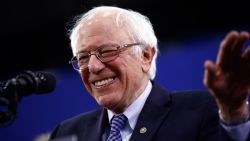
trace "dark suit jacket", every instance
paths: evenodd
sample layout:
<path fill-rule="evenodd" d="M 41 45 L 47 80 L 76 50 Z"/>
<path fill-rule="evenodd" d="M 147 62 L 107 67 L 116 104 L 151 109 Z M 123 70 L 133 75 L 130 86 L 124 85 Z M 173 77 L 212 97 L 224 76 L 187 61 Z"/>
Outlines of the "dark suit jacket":
<path fill-rule="evenodd" d="M 224 129 L 220 125 L 216 105 L 213 98 L 207 92 L 195 91 L 188 91 L 172 93 L 167 92 L 156 84 L 153 84 L 152 90 L 139 116 L 138 121 L 131 137 L 129 141 L 229 141 L 231 140 Z M 106 109 L 102 108 L 91 112 L 82 114 L 65 121 L 56 127 L 51 136 L 51 139 L 72 135 L 76 135 L 78 137 L 78 141 L 101 141 L 106 129 L 109 128 L 108 118 Z M 144 127 L 148 130 L 144 133 L 139 132 L 142 127 Z"/>

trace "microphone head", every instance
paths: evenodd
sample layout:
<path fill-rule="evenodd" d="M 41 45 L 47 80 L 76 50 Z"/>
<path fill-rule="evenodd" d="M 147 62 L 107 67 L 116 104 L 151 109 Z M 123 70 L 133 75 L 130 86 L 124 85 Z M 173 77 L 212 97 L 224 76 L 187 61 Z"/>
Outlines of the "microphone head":
<path fill-rule="evenodd" d="M 25 71 L 17 76 L 16 79 L 18 81 L 20 90 L 18 91 L 21 92 L 21 95 L 30 95 L 33 93 L 40 94 L 52 92 L 55 89 L 56 85 L 56 78 L 51 73 L 45 72 L 39 72 Z"/>
<path fill-rule="evenodd" d="M 39 94 L 43 93 L 47 93 L 51 92 L 55 89 L 56 85 L 56 80 L 55 76 L 50 73 L 46 72 L 36 72 L 35 75 L 38 79 L 36 79 L 37 83 L 37 87 L 35 91 L 34 92 L 34 93 Z"/>

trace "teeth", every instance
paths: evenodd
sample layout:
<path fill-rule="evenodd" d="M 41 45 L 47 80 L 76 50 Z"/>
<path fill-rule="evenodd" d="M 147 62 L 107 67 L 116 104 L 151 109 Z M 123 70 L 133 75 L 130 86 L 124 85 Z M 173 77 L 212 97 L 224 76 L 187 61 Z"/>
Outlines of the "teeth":
<path fill-rule="evenodd" d="M 113 80 L 113 78 L 108 78 L 100 81 L 96 81 L 95 84 L 94 82 L 95 86 L 100 86 L 104 85 Z"/>

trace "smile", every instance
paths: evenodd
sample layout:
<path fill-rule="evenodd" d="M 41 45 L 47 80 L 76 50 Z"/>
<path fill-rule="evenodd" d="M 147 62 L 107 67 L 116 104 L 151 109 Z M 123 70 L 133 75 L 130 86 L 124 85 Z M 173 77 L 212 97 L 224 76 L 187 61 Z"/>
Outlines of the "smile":
<path fill-rule="evenodd" d="M 99 81 L 95 81 L 94 84 L 95 86 L 99 87 L 105 85 L 114 80 L 114 78 L 110 77 L 112 78 L 107 78 Z"/>

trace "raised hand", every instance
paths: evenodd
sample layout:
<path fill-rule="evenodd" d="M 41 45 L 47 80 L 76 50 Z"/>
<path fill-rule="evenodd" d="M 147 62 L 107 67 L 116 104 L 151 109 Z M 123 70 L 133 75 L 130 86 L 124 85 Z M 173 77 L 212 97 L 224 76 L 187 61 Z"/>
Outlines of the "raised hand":
<path fill-rule="evenodd" d="M 223 117 L 226 121 L 236 121 L 243 118 L 248 112 L 248 95 L 250 88 L 250 47 L 244 48 L 244 45 L 249 38 L 249 33 L 245 31 L 242 32 L 230 31 L 221 43 L 218 54 L 217 59 L 215 64 L 209 60 L 205 62 L 205 68 L 204 83 L 208 88 L 211 94 L 214 96 L 219 109 L 221 110 Z"/>

